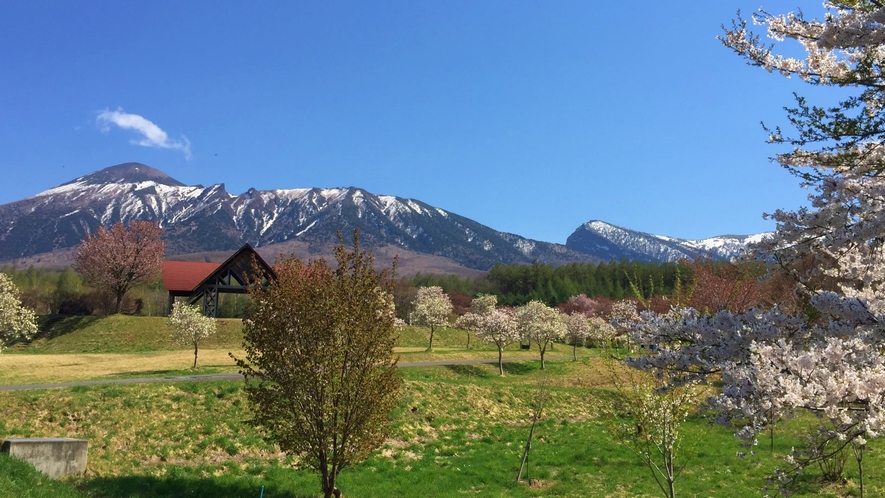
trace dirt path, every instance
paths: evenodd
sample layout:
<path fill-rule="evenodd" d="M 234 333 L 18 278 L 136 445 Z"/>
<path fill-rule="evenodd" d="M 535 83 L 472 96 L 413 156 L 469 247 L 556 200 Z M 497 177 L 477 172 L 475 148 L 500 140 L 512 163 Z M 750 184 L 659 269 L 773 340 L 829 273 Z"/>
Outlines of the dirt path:
<path fill-rule="evenodd" d="M 0 385 L 0 392 L 11 391 L 32 390 L 86 386 L 120 384 L 134 384 L 164 382 L 194 382 L 232 380 L 240 380 L 244 378 L 238 373 L 220 373 L 216 374 L 210 374 L 175 376 L 116 379 L 89 380 L 68 382 L 29 384 Z M 400 368 L 480 364 L 497 363 L 497 359 L 460 359 L 456 360 L 405 362 L 398 363 Z M 532 360 L 532 358 L 520 357 L 516 358 L 504 358 L 503 362 L 523 361 Z M 571 359 L 571 356 L 546 357 L 548 361 L 554 360 Z"/>

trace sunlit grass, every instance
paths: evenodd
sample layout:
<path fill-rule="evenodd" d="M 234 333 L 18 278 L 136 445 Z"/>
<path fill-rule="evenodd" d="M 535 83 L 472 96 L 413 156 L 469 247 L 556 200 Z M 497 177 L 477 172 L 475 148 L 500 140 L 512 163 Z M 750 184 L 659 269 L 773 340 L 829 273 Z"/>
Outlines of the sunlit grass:
<path fill-rule="evenodd" d="M 580 361 L 551 361 L 542 373 L 536 352 L 510 345 L 504 357 L 521 360 L 505 364 L 505 376 L 499 376 L 496 364 L 457 365 L 400 369 L 405 382 L 403 399 L 394 414 L 393 435 L 376 455 L 342 474 L 339 484 L 348 496 L 380 497 L 395 496 L 659 496 L 647 468 L 609 436 L 607 420 L 599 418 L 599 405 L 612 402 L 611 370 L 604 366 L 601 350 L 580 348 Z M 219 382 L 114 385 L 0 393 L 0 438 L 51 436 L 86 438 L 90 442 L 88 472 L 84 477 L 67 479 L 81 494 L 64 487 L 55 494 L 23 494 L 7 462 L 0 461 L 0 496 L 131 497 L 190 496 L 201 497 L 258 496 L 263 486 L 265 498 L 318 496 L 317 477 L 265 440 L 260 432 L 245 422 L 250 416 L 241 381 Z M 241 321 L 222 321 L 223 332 L 200 347 L 200 369 L 190 369 L 193 351 L 171 342 L 163 318 L 121 317 L 73 317 L 54 323 L 41 339 L 0 354 L 0 384 L 183 375 L 237 371 L 227 352 L 241 353 Z M 687 469 L 676 482 L 679 496 L 760 496 L 764 483 L 794 445 L 799 446 L 809 417 L 785 422 L 777 427 L 773 452 L 764 440 L 752 458 L 737 459 L 738 445 L 730 430 L 694 415 L 684 426 L 689 443 L 683 456 Z M 396 350 L 402 363 L 476 358 L 497 359 L 496 350 L 471 338 L 471 349 L 466 349 L 466 332 L 455 329 L 437 330 L 434 352 L 426 352 L 429 330 L 407 327 L 402 330 Z M 514 479 L 527 437 L 531 402 L 542 381 L 552 393 L 533 443 L 529 467 L 531 485 Z M 845 484 L 822 484 L 819 469 L 811 468 L 801 479 L 797 496 L 857 496 L 857 469 L 849 458 Z M 885 461 L 879 441 L 872 441 L 865 457 L 867 496 L 885 496 Z M 547 357 L 570 357 L 571 347 L 558 345 Z"/>
<path fill-rule="evenodd" d="M 422 496 L 658 496 L 649 473 L 632 454 L 611 438 L 596 406 L 611 399 L 607 375 L 595 358 L 577 362 L 552 360 L 544 373 L 536 360 L 509 363 L 505 377 L 498 376 L 496 365 L 461 365 L 400 370 L 405 380 L 403 400 L 395 412 L 393 434 L 383 448 L 365 462 L 341 474 L 340 486 L 347 495 L 365 497 Z M 89 497 L 250 496 L 265 486 L 265 496 L 318 496 L 318 478 L 281 453 L 244 420 L 250 416 L 242 381 L 86 387 L 0 394 L 0 437 L 56 436 L 85 438 L 90 441 L 88 475 L 67 480 Z M 801 421 L 786 422 L 776 433 L 774 453 L 758 447 L 756 458 L 736 458 L 739 447 L 730 430 L 694 416 L 686 424 L 687 439 L 696 441 L 685 449 L 686 472 L 676 481 L 680 496 L 759 496 L 766 479 L 793 445 L 800 443 Z M 531 402 L 540 381 L 547 379 L 552 393 L 533 443 L 529 467 L 532 486 L 514 481 L 528 432 Z M 804 478 L 798 496 L 851 496 L 857 471 L 847 466 L 848 485 L 820 488 L 814 468 Z M 884 492 L 881 447 L 875 440 L 867 454 L 867 496 L 879 496 Z"/>

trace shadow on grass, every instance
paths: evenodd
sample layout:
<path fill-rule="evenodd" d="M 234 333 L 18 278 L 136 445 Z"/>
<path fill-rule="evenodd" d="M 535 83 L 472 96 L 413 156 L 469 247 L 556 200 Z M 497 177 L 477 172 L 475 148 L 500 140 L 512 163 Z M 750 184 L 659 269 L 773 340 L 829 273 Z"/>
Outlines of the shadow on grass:
<path fill-rule="evenodd" d="M 474 365 L 447 365 L 446 367 L 454 373 L 461 376 L 476 378 L 485 378 L 494 377 L 491 373 L 481 367 Z"/>
<path fill-rule="evenodd" d="M 540 362 L 523 361 L 519 362 L 507 362 L 503 364 L 503 368 L 506 374 L 515 375 L 524 375 L 533 373 L 538 370 L 540 370 Z"/>
<path fill-rule="evenodd" d="M 180 497 L 207 498 L 237 497 L 272 498 L 314 498 L 315 494 L 295 494 L 289 489 L 283 489 L 278 485 L 262 482 L 256 479 L 232 478 L 203 478 L 196 476 L 173 476 L 165 477 L 143 476 L 110 476 L 91 479 L 77 483 L 76 487 L 92 497 L 111 498 L 123 497 L 140 498 Z"/>
<path fill-rule="evenodd" d="M 31 342 L 42 339 L 47 340 L 66 335 L 86 327 L 99 320 L 105 317 L 89 315 L 51 315 L 42 317 L 38 320 L 38 330 Z"/>
<path fill-rule="evenodd" d="M 226 370 L 221 368 L 213 367 L 201 367 L 197 369 L 181 369 L 159 370 L 152 370 L 136 371 L 106 374 L 101 378 L 116 379 L 136 378 L 147 377 L 178 377 L 204 375 L 222 373 L 235 373 L 238 371 L 230 368 Z"/>

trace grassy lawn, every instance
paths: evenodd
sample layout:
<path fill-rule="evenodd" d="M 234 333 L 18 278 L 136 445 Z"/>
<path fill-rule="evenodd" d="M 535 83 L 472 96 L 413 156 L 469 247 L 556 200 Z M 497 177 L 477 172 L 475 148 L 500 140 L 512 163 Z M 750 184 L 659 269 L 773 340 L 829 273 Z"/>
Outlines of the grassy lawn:
<path fill-rule="evenodd" d="M 106 379 L 234 372 L 239 371 L 228 354 L 242 355 L 242 321 L 237 319 L 219 319 L 217 334 L 201 342 L 198 369 L 189 369 L 193 361 L 193 351 L 189 347 L 174 343 L 170 338 L 165 318 L 115 315 L 103 317 L 74 316 L 61 319 L 43 319 L 38 337 L 29 343 L 14 344 L 0 355 L 0 385 L 48 383 Z M 466 333 L 460 330 L 444 328 L 436 332 L 435 340 L 436 346 L 432 352 L 427 351 L 428 332 L 424 329 L 407 327 L 400 331 L 399 345 L 396 349 L 403 362 L 414 362 L 481 358 L 497 359 L 496 349 L 471 337 L 471 350 L 466 350 Z M 520 350 L 518 344 L 507 348 L 506 357 L 537 358 L 536 350 Z M 570 354 L 570 349 L 560 347 L 550 356 Z"/>
<path fill-rule="evenodd" d="M 404 369 L 405 397 L 394 415 L 394 435 L 374 457 L 342 474 L 339 485 L 347 495 L 368 497 L 413 496 L 656 496 L 658 492 L 645 467 L 609 436 L 605 420 L 598 419 L 596 406 L 610 398 L 605 377 L 596 360 L 550 362 L 546 375 L 539 370 L 537 361 L 508 363 L 506 377 L 498 377 L 495 364 Z M 66 481 L 86 497 L 258 496 L 263 485 L 266 497 L 319 496 L 317 477 L 280 452 L 244 421 L 250 415 L 240 381 L 88 387 L 0 394 L 0 437 L 60 436 L 85 438 L 90 441 L 88 475 Z M 735 455 L 739 449 L 731 431 L 695 416 L 687 424 L 687 438 L 696 442 L 686 451 L 687 467 L 676 486 L 681 496 L 760 496 L 766 478 L 799 438 L 796 422 L 776 432 L 774 453 L 762 449 L 756 458 L 739 459 Z M 532 486 L 514 481 L 528 432 L 531 399 L 539 381 L 547 376 L 552 394 L 541 425 L 536 429 L 529 469 Z M 885 491 L 885 461 L 877 440 L 867 453 L 867 496 L 881 496 Z M 852 485 L 820 488 L 813 468 L 805 477 L 798 496 L 850 496 L 856 491 Z M 856 475 L 851 464 L 845 468 L 849 480 Z"/>
<path fill-rule="evenodd" d="M 395 412 L 393 436 L 369 460 L 343 472 L 338 483 L 346 495 L 363 497 L 416 496 L 602 496 L 627 497 L 661 496 L 647 468 L 609 435 L 608 422 L 596 408 L 611 403 L 613 394 L 607 372 L 595 350 L 583 349 L 581 361 L 550 361 L 546 372 L 540 371 L 536 351 L 521 351 L 516 344 L 504 356 L 532 358 L 505 364 L 506 376 L 498 377 L 496 364 L 403 368 L 404 398 Z M 76 437 L 90 440 L 87 475 L 54 483 L 11 460 L 0 458 L 0 496 L 52 497 L 221 497 L 234 496 L 297 497 L 319 497 L 319 479 L 292 457 L 282 454 L 246 421 L 250 416 L 241 381 L 115 385 L 0 393 L 0 437 Z M 164 318 L 76 317 L 49 323 L 38 340 L 18 345 L 0 355 L 0 383 L 26 383 L 236 371 L 227 353 L 241 350 L 240 321 L 222 320 L 221 333 L 201 348 L 201 368 L 191 371 L 192 351 L 169 342 Z M 766 480 L 793 446 L 801 445 L 803 419 L 786 422 L 776 431 L 773 452 L 764 440 L 754 457 L 740 459 L 734 432 L 695 415 L 686 424 L 685 470 L 676 484 L 680 496 L 760 497 Z M 496 349 L 471 341 L 474 348 L 466 351 L 466 333 L 451 328 L 436 332 L 434 352 L 426 352 L 427 331 L 408 327 L 401 332 L 398 349 L 402 362 L 470 358 L 496 358 Z M 857 496 L 856 465 L 849 455 L 845 484 L 821 484 L 819 469 L 813 468 L 802 476 L 797 496 Z M 542 380 L 547 383 L 552 394 L 534 438 L 528 472 L 530 483 L 514 481 L 529 429 L 532 401 Z M 865 457 L 867 496 L 885 496 L 885 455 L 879 440 L 872 441 Z M 571 348 L 559 345 L 547 357 L 571 355 Z"/>

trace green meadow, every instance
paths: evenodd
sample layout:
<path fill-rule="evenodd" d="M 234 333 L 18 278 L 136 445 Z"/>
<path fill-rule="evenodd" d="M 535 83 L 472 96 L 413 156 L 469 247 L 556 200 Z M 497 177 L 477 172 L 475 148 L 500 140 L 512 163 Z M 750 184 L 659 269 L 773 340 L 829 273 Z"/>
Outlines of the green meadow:
<path fill-rule="evenodd" d="M 566 359 L 551 360 L 542 372 L 535 352 L 520 351 L 517 345 L 504 355 L 523 359 L 505 364 L 506 376 L 500 377 L 494 364 L 459 365 L 400 369 L 405 381 L 402 400 L 392 416 L 393 431 L 388 441 L 366 461 L 342 472 L 338 484 L 346 497 L 557 496 L 604 496 L 625 497 L 662 496 L 648 469 L 609 433 L 610 422 L 599 407 L 610 406 L 616 393 L 598 350 L 581 348 L 577 362 Z M 0 393 L 0 437 L 75 437 L 89 440 L 89 461 L 86 474 L 55 482 L 46 479 L 21 462 L 0 455 L 0 496 L 31 497 L 320 497 L 319 478 L 295 458 L 282 453 L 248 422 L 250 411 L 241 380 L 214 382 L 167 382 L 132 385 L 107 385 Z M 70 318 L 50 323 L 41 338 L 28 345 L 18 345 L 0 355 L 0 384 L 16 383 L 6 364 L 22 365 L 78 355 L 123 358 L 114 374 L 90 372 L 88 360 L 79 369 L 76 379 L 118 378 L 127 374 L 125 365 L 140 357 L 172 361 L 181 356 L 183 363 L 151 366 L 153 375 L 190 373 L 187 349 L 170 344 L 163 318 L 113 316 L 102 318 Z M 738 458 L 740 448 L 731 428 L 717 426 L 697 412 L 685 424 L 685 446 L 680 457 L 685 466 L 676 483 L 678 496 L 762 497 L 766 481 L 792 447 L 801 444 L 806 420 L 785 421 L 775 432 L 773 449 L 763 440 L 752 457 Z M 426 352 L 427 332 L 407 327 L 400 336 L 400 361 L 496 357 L 495 349 L 484 346 L 466 350 L 466 333 L 455 329 L 439 331 L 434 352 Z M 849 455 L 843 482 L 823 483 L 820 469 L 812 468 L 799 478 L 796 496 L 858 496 L 856 465 Z M 206 355 L 220 358 L 196 372 L 237 370 L 230 364 L 221 364 L 228 351 L 239 352 L 239 321 L 223 322 L 220 334 L 206 343 Z M 871 442 L 865 458 L 866 496 L 885 496 L 885 459 L 880 441 Z M 528 479 L 515 481 L 531 423 L 532 403 L 543 383 L 551 394 L 535 432 L 528 463 Z M 558 344 L 550 356 L 570 356 L 572 347 Z"/>

